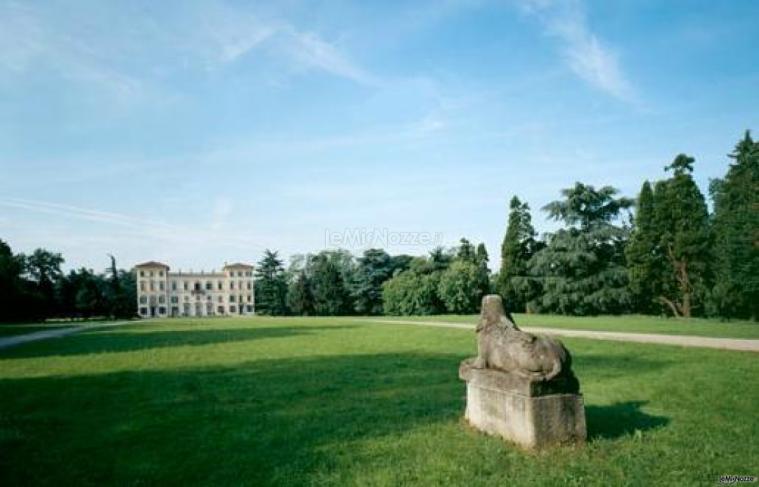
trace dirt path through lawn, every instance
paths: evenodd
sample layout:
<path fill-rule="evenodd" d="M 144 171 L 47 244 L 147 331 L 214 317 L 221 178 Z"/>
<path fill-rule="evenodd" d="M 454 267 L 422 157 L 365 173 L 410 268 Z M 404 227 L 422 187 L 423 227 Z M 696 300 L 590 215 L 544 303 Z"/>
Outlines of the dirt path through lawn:
<path fill-rule="evenodd" d="M 530 332 L 548 335 L 605 340 L 673 345 L 687 347 L 696 347 L 743 351 L 759 352 L 759 340 L 751 339 L 717 338 L 682 335 L 670 335 L 582 330 L 523 326 L 519 329 Z M 383 324 L 396 324 L 426 326 L 466 329 L 473 329 L 475 325 L 462 323 L 413 321 L 407 320 L 388 320 L 372 319 L 368 322 Z"/>
<path fill-rule="evenodd" d="M 137 323 L 137 321 L 131 320 L 126 321 L 110 322 L 100 324 L 82 325 L 62 328 L 58 327 L 53 329 L 18 335 L 14 335 L 9 337 L 0 338 L 0 350 L 20 345 L 26 343 L 55 338 L 61 338 L 76 333 L 88 330 L 107 328 Z M 146 322 L 143 319 L 141 323 Z"/>

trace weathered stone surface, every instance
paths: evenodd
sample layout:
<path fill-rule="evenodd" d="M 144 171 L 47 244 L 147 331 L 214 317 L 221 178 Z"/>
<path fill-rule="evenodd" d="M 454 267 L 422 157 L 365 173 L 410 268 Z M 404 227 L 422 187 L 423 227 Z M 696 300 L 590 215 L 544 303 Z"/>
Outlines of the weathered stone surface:
<path fill-rule="evenodd" d="M 478 356 L 464 361 L 459 367 L 459 377 L 467 383 L 467 403 L 465 416 L 471 425 L 487 433 L 498 435 L 529 448 L 538 448 L 558 443 L 583 442 L 586 437 L 586 429 L 583 399 L 579 392 L 579 383 L 571 369 L 571 356 L 561 342 L 552 338 L 533 335 L 520 330 L 504 311 L 500 296 L 492 295 L 483 298 L 481 317 L 477 328 Z"/>
<path fill-rule="evenodd" d="M 462 362 L 459 368 L 459 377 L 465 381 L 487 389 L 505 390 L 531 397 L 565 393 L 574 394 L 579 393 L 579 382 L 574 375 L 568 374 L 547 381 L 531 379 L 518 374 L 502 372 L 496 369 L 479 369 L 473 366 L 476 359 L 472 358 Z"/>
<path fill-rule="evenodd" d="M 467 388 L 467 403 L 465 417 L 471 425 L 484 432 L 502 437 L 526 448 L 541 448 L 562 443 L 583 443 L 586 438 L 586 426 L 583 399 L 580 394 L 553 394 L 533 396 L 520 393 L 517 389 L 500 388 L 497 380 L 493 381 L 492 372 L 479 369 L 470 369 L 468 373 Z M 504 381 L 513 381 L 513 374 L 495 371 L 495 375 L 512 376 Z M 488 387 L 495 383 L 496 387 Z"/>
<path fill-rule="evenodd" d="M 478 355 L 473 367 L 496 369 L 517 374 L 536 380 L 550 380 L 563 374 L 571 374 L 571 356 L 561 342 L 551 337 L 537 336 L 520 330 L 506 314 L 500 296 L 496 295 L 488 295 L 483 298 L 480 319 L 477 326 Z"/>

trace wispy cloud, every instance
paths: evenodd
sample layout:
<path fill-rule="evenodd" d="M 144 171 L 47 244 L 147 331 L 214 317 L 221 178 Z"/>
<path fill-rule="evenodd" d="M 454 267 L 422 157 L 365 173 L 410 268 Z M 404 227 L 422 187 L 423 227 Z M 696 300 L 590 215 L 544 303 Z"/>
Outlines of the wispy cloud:
<path fill-rule="evenodd" d="M 593 32 L 588 24 L 583 4 L 580 0 L 521 0 L 520 5 L 524 11 L 538 19 L 548 35 L 558 38 L 561 42 L 561 51 L 566 63 L 575 74 L 593 86 L 621 100 L 634 102 L 635 94 L 632 84 L 625 75 L 616 52 Z"/>
<path fill-rule="evenodd" d="M 255 52 L 259 60 L 265 57 L 298 68 L 294 72 L 321 71 L 365 85 L 377 85 L 378 79 L 357 64 L 335 44 L 316 33 L 302 29 L 282 18 L 262 18 L 248 8 L 232 6 L 223 2 L 211 1 L 177 11 L 158 8 L 141 8 L 136 5 L 124 4 L 117 8 L 101 8 L 91 5 L 69 9 L 50 4 L 33 4 L 10 1 L 0 4 L 0 75 L 15 76 L 37 71 L 54 71 L 66 80 L 100 87 L 111 91 L 120 98 L 139 95 L 163 76 L 189 68 L 218 69 L 231 64 L 245 61 Z M 132 19 L 127 23 L 123 22 L 122 17 Z"/>
<path fill-rule="evenodd" d="M 46 201 L 11 197 L 2 197 L 0 201 L 0 206 L 47 214 L 69 219 L 76 219 L 116 226 L 129 230 L 132 234 L 156 241 L 165 241 L 179 243 L 207 244 L 212 243 L 220 244 L 243 249 L 253 248 L 259 250 L 263 249 L 260 238 L 252 238 L 230 235 L 224 232 L 217 232 L 231 211 L 231 206 L 220 200 L 215 209 L 212 221 L 206 228 L 200 227 L 192 228 L 127 214 Z"/>

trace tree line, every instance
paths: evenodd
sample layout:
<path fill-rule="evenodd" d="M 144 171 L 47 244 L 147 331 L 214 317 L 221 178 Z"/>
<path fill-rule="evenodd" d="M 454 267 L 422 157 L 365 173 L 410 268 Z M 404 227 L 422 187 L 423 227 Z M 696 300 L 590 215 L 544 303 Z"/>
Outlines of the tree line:
<path fill-rule="evenodd" d="M 501 248 L 500 271 L 491 274 L 485 244 L 473 244 L 464 237 L 455 248 L 435 248 L 427 256 L 391 255 L 381 249 L 367 249 L 359 258 L 344 250 L 325 250 L 315 254 L 294 256 L 287 267 L 276 251 L 266 250 L 255 271 L 255 312 L 273 315 L 420 315 L 477 312 L 482 295 L 495 292 L 501 294 L 509 311 L 582 315 L 637 313 L 683 317 L 708 316 L 757 320 L 759 316 L 759 145 L 747 132 L 729 155 L 732 160 L 724 177 L 710 181 L 709 193 L 714 208 L 710 213 L 707 200 L 693 179 L 694 158 L 681 153 L 666 168 L 661 180 L 643 183 L 637 199 L 623 197 L 611 186 L 596 187 L 578 182 L 561 191 L 561 198 L 542 207 L 549 218 L 562 224 L 558 230 L 539 236 L 532 225 L 530 207 L 514 195 L 510 201 L 507 227 Z M 51 318 L 132 317 L 136 310 L 136 286 L 132 273 L 117 268 L 115 258 L 101 274 L 85 268 L 62 273 L 63 256 L 40 248 L 29 255 L 16 254 L 0 239 L 0 321 L 24 321 Z"/>
<path fill-rule="evenodd" d="M 61 254 L 39 248 L 29 255 L 21 253 L 15 254 L 7 243 L 0 239 L 0 322 L 39 321 L 52 318 L 86 319 L 95 317 L 104 318 L 132 318 L 136 312 L 136 286 L 134 278 L 130 272 L 117 268 L 115 258 L 111 255 L 109 267 L 103 273 L 96 273 L 90 269 L 83 268 L 65 273 L 60 270 L 64 260 Z"/>
<path fill-rule="evenodd" d="M 297 257 L 287 269 L 277 253 L 267 250 L 256 272 L 256 311 L 267 314 L 326 315 L 365 314 L 416 315 L 476 312 L 482 295 L 492 292 L 502 294 L 509 311 L 579 315 L 636 313 L 682 317 L 709 316 L 758 320 L 759 316 L 759 145 L 747 131 L 729 156 L 732 160 L 724 177 L 710 182 L 709 193 L 714 208 L 710 214 L 707 200 L 693 179 L 694 159 L 686 154 L 677 155 L 658 182 L 644 181 L 637 199 L 623 197 L 611 186 L 596 187 L 578 182 L 561 191 L 561 198 L 542 207 L 549 218 L 563 225 L 557 231 L 538 236 L 532 224 L 529 206 L 516 196 L 510 200 L 508 222 L 501 249 L 501 269 L 492 275 L 488 268 L 488 255 L 483 243 L 475 247 L 465 238 L 453 249 L 436 248 L 427 256 L 390 255 L 381 249 L 368 249 L 356 260 L 344 249 Z"/>

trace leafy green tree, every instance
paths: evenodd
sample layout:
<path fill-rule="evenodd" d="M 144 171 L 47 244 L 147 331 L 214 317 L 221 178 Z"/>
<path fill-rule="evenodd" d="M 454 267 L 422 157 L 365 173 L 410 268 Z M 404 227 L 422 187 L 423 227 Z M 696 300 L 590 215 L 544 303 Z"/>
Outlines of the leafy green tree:
<path fill-rule="evenodd" d="M 658 299 L 676 316 L 691 317 L 696 309 L 702 308 L 708 290 L 710 267 L 710 239 L 709 218 L 705 199 L 692 177 L 694 158 L 680 153 L 665 170 L 674 172 L 670 179 L 656 183 L 654 194 L 655 220 L 659 236 L 658 251 L 664 258 L 665 265 L 661 277 L 661 293 Z"/>
<path fill-rule="evenodd" d="M 520 201 L 515 195 L 510 202 L 510 210 L 507 229 L 501 247 L 501 266 L 496 283 L 497 292 L 503 297 L 506 310 L 517 312 L 525 311 L 527 302 L 540 294 L 539 281 L 527 279 L 527 264 L 532 257 L 540 248 L 540 244 L 536 239 L 536 233 L 532 225 L 529 205 Z"/>
<path fill-rule="evenodd" d="M 442 273 L 438 287 L 438 293 L 448 312 L 461 314 L 477 312 L 483 295 L 481 267 L 476 263 L 461 259 L 456 259 L 449 268 Z"/>
<path fill-rule="evenodd" d="M 5 242 L 0 239 L 0 322 L 4 322 L 21 321 L 25 319 L 25 307 L 28 303 L 28 299 L 24 295 L 21 275 L 23 270 L 23 264 L 18 257 L 14 255 L 10 246 Z"/>
<path fill-rule="evenodd" d="M 354 279 L 353 292 L 355 311 L 361 314 L 381 314 L 383 309 L 382 296 L 382 284 L 392 276 L 395 269 L 391 256 L 381 249 L 367 249 L 359 260 Z"/>
<path fill-rule="evenodd" d="M 314 310 L 317 315 L 326 315 L 330 316 L 350 314 L 353 309 L 349 286 L 351 275 L 348 261 L 344 252 L 324 251 L 316 255 L 310 257 L 308 265 L 310 278 L 312 283 L 312 292 L 314 300 Z"/>
<path fill-rule="evenodd" d="M 609 186 L 598 188 L 577 182 L 574 187 L 562 190 L 563 199 L 550 203 L 543 208 L 552 219 L 563 222 L 566 227 L 548 235 L 546 247 L 535 254 L 528 264 L 530 274 L 540 282 L 544 293 L 531 304 L 538 310 L 566 314 L 585 315 L 607 313 L 621 313 L 629 310 L 630 298 L 624 254 L 624 248 L 629 231 L 627 227 L 615 224 L 622 210 L 630 207 L 633 203 L 629 198 L 616 198 L 617 190 Z"/>
<path fill-rule="evenodd" d="M 312 284 L 305 270 L 299 270 L 290 284 L 288 289 L 287 300 L 288 306 L 291 312 L 297 315 L 314 315 L 314 299 L 312 293 Z"/>
<path fill-rule="evenodd" d="M 110 261 L 110 265 L 108 269 L 107 284 L 105 287 L 105 299 L 107 303 L 108 315 L 114 318 L 129 318 L 135 315 L 136 287 L 132 274 L 118 269 L 114 255 L 109 255 Z"/>
<path fill-rule="evenodd" d="M 475 247 L 465 238 L 461 238 L 459 246 L 456 253 L 456 259 L 466 262 L 473 263 L 477 263 L 476 252 Z"/>
<path fill-rule="evenodd" d="M 44 249 L 38 248 L 31 255 L 25 256 L 20 256 L 21 262 L 23 262 L 24 276 L 33 283 L 34 291 L 41 296 L 40 313 L 46 317 L 50 317 L 56 314 L 58 310 L 56 305 L 55 294 L 56 283 L 62 276 L 61 266 L 64 260 L 60 253 L 51 252 Z"/>
<path fill-rule="evenodd" d="M 416 257 L 412 263 L 409 269 L 398 274 L 383 283 L 383 309 L 385 314 L 392 315 L 427 315 L 441 313 L 444 309 L 438 295 L 438 287 L 442 271 L 434 270 L 434 266 L 423 257 Z"/>
<path fill-rule="evenodd" d="M 283 315 L 287 314 L 287 284 L 283 262 L 278 256 L 278 252 L 266 249 L 263 257 L 257 266 L 255 275 L 256 309 L 260 314 L 277 315 Z"/>
<path fill-rule="evenodd" d="M 724 179 L 712 183 L 712 195 L 714 203 L 713 233 L 715 264 L 715 285 L 712 293 L 714 305 L 718 314 L 726 317 L 759 319 L 759 143 L 752 139 L 750 133 L 746 131 L 744 138 L 738 142 L 733 152 L 729 155 L 735 162 L 731 164 Z"/>
<path fill-rule="evenodd" d="M 636 205 L 637 206 L 631 238 L 625 251 L 634 309 L 642 313 L 654 313 L 660 310 L 659 296 L 661 295 L 661 273 L 666 263 L 659 246 L 659 230 L 657 226 L 654 193 L 650 183 L 646 180 L 642 186 Z"/>
<path fill-rule="evenodd" d="M 447 250 L 442 247 L 435 247 L 430 253 L 429 258 L 426 262 L 431 266 L 434 271 L 446 270 L 456 256 L 451 250 Z"/>

